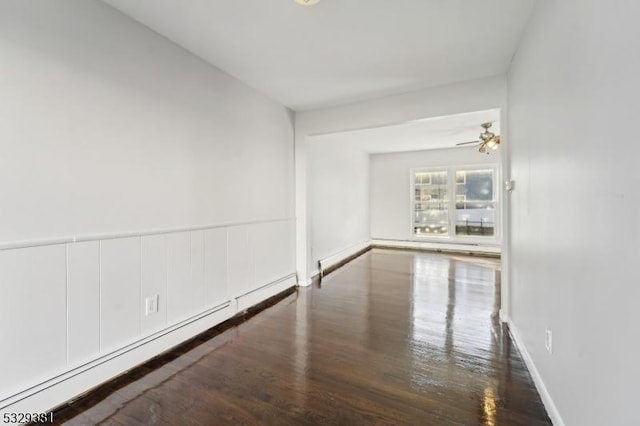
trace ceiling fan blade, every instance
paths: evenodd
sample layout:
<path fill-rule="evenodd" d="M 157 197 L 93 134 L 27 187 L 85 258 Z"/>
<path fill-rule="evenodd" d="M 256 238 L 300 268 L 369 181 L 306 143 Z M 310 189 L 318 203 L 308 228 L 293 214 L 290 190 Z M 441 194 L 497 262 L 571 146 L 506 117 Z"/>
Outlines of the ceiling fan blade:
<path fill-rule="evenodd" d="M 480 142 L 478 141 L 468 141 L 470 142 L 457 143 L 456 146 L 458 146 L 470 144 L 476 144 Z"/>

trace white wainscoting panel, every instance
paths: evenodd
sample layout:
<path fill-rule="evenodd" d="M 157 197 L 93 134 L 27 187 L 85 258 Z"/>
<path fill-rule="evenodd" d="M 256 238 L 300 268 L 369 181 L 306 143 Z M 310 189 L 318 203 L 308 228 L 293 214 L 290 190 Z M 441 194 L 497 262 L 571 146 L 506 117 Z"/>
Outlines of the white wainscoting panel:
<path fill-rule="evenodd" d="M 101 345 L 101 352 L 104 353 L 130 342 L 140 335 L 140 294 L 141 256 L 140 237 L 134 237 L 101 241 L 101 325 L 100 329 Z"/>
<path fill-rule="evenodd" d="M 99 364 L 86 370 L 79 374 L 72 374 L 58 382 L 49 383 L 38 391 L 30 394 L 26 391 L 27 397 L 20 395 L 7 405 L 5 400 L 0 403 L 0 419 L 3 413 L 12 412 L 45 412 L 73 398 L 79 394 L 136 366 L 145 361 L 234 316 L 236 312 L 228 303 L 213 312 L 198 319 L 188 322 L 184 325 L 166 334 L 160 335 L 144 344 L 132 348 L 114 357 L 108 357 L 101 359 Z"/>
<path fill-rule="evenodd" d="M 99 355 L 100 349 L 100 288 L 99 241 L 67 244 L 67 319 L 68 347 L 68 365 L 72 367 L 83 363 Z"/>
<path fill-rule="evenodd" d="M 146 335 L 166 327 L 167 313 L 167 239 L 168 235 L 157 235 L 145 236 L 141 238 L 141 284 L 139 313 L 140 317 L 141 331 L 142 335 Z M 146 314 L 146 299 L 155 297 L 157 294 L 157 312 Z"/>
<path fill-rule="evenodd" d="M 190 255 L 191 259 L 190 272 L 190 278 L 192 287 L 194 292 L 192 296 L 193 298 L 192 304 L 194 308 L 194 311 L 200 311 L 206 308 L 207 302 L 207 288 L 205 282 L 205 238 L 205 231 L 190 231 Z"/>
<path fill-rule="evenodd" d="M 0 254 L 0 413 L 18 410 L 41 411 L 48 410 L 188 338 L 296 284 L 294 220 L 275 221 L 152 232 L 140 235 L 99 236 L 94 239 L 67 237 L 63 243 L 46 242 L 28 247 L 2 248 Z M 158 312 L 146 316 L 144 299 L 158 294 Z"/>
<path fill-rule="evenodd" d="M 294 232 L 290 222 L 281 221 L 257 224 L 251 227 L 250 233 L 252 246 L 255 254 L 254 262 L 255 278 L 254 284 L 259 285 L 272 282 L 290 273 L 295 267 L 294 263 L 295 256 L 294 247 L 295 241 L 292 236 Z"/>
<path fill-rule="evenodd" d="M 227 230 L 222 228 L 205 230 L 204 252 L 205 270 L 205 281 L 207 292 L 207 306 L 214 306 L 229 299 L 228 287 L 227 250 Z"/>
<path fill-rule="evenodd" d="M 67 365 L 66 320 L 66 245 L 53 245 L 49 246 L 0 251 L 0 399 L 4 396 L 28 387 L 65 369 Z"/>
<path fill-rule="evenodd" d="M 190 233 L 186 232 L 166 234 L 167 248 L 167 319 L 169 323 L 173 323 L 184 318 L 194 311 L 194 284 L 191 280 L 191 252 Z"/>
<path fill-rule="evenodd" d="M 249 226 L 236 226 L 228 229 L 228 289 L 230 297 L 237 297 L 251 290 L 254 284 L 254 257 L 253 248 L 250 243 L 250 230 Z"/>

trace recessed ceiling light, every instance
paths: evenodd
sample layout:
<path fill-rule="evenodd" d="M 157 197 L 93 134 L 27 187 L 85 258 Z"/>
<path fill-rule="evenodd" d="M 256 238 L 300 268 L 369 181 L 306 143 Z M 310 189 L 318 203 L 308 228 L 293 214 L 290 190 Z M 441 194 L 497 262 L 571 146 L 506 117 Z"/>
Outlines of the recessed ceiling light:
<path fill-rule="evenodd" d="M 314 5 L 320 1 L 321 0 L 295 0 L 295 2 L 301 5 L 305 6 L 309 6 Z"/>

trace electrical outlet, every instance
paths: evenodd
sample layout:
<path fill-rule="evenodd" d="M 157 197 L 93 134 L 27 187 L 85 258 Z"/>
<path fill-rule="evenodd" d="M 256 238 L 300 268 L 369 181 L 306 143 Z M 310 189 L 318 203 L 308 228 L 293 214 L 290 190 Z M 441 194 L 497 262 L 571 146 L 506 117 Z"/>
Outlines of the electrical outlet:
<path fill-rule="evenodd" d="M 551 354 L 552 354 L 552 342 L 553 344 L 552 337 L 552 332 L 550 329 L 546 329 L 545 334 L 545 347 L 548 353 Z"/>
<path fill-rule="evenodd" d="M 145 315 L 149 315 L 153 313 L 158 313 L 159 296 L 158 294 L 146 297 L 145 302 Z"/>

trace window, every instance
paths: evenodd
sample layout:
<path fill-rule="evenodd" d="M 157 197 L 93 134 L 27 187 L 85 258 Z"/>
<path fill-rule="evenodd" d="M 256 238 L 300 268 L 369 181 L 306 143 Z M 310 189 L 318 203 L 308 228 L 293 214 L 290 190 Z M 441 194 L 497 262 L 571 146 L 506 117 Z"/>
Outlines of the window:
<path fill-rule="evenodd" d="M 456 179 L 455 192 L 456 196 L 455 229 L 456 235 L 494 236 L 495 232 L 495 203 L 493 195 L 493 170 L 489 169 L 487 170 L 462 170 L 456 171 Z"/>
<path fill-rule="evenodd" d="M 415 194 L 414 203 L 414 233 L 417 235 L 447 235 L 449 231 L 449 200 L 448 196 L 449 190 L 447 182 L 447 171 L 443 172 L 419 172 L 415 174 L 414 183 Z"/>
<path fill-rule="evenodd" d="M 452 168 L 447 170 L 422 170 L 413 172 L 413 220 L 412 224 L 414 237 L 444 237 L 465 239 L 476 238 L 496 238 L 496 225 L 495 170 L 491 168 Z"/>

